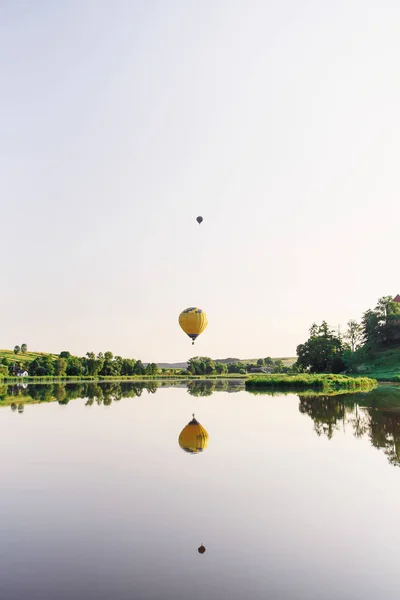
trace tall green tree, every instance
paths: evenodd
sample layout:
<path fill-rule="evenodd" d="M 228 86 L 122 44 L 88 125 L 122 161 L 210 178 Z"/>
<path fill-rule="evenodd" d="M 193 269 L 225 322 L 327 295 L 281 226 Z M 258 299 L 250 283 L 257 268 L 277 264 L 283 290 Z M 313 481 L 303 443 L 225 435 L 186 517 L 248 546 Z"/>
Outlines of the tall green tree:
<path fill-rule="evenodd" d="M 54 361 L 50 355 L 40 355 L 29 363 L 28 371 L 30 376 L 50 376 L 54 375 Z"/>
<path fill-rule="evenodd" d="M 25 344 L 24 342 L 21 346 L 21 352 L 25 354 L 27 351 L 28 350 L 26 342 Z"/>
<path fill-rule="evenodd" d="M 156 364 L 154 363 L 148 363 L 145 369 L 145 373 L 148 375 L 152 375 L 153 376 L 157 374 L 159 370 Z"/>
<path fill-rule="evenodd" d="M 346 332 L 344 336 L 345 341 L 349 344 L 351 351 L 354 352 L 361 346 L 363 339 L 363 325 L 359 323 L 355 320 L 350 320 L 347 324 L 347 328 Z"/>
<path fill-rule="evenodd" d="M 71 358 L 67 360 L 66 374 L 69 376 L 81 376 L 82 374 L 82 364 L 81 360 L 77 357 L 71 357 Z"/>
<path fill-rule="evenodd" d="M 135 367 L 136 361 L 133 359 L 123 359 L 122 362 L 120 373 L 124 376 L 131 376 L 135 374 Z"/>
<path fill-rule="evenodd" d="M 145 373 L 145 368 L 141 360 L 137 360 L 134 367 L 134 374 L 137 375 L 144 375 Z"/>
<path fill-rule="evenodd" d="M 67 364 L 67 360 L 64 358 L 59 358 L 55 360 L 54 365 L 54 369 L 55 375 L 60 376 L 65 376 L 66 374 Z"/>
<path fill-rule="evenodd" d="M 363 331 L 363 336 L 365 344 L 371 348 L 377 347 L 387 343 L 400 342 L 400 304 L 394 301 L 391 296 L 384 296 L 379 299 L 374 310 L 369 309 L 365 312 L 362 319 Z"/>
<path fill-rule="evenodd" d="M 215 369 L 217 374 L 222 375 L 228 373 L 228 368 L 226 364 L 217 362 L 215 365 Z"/>
<path fill-rule="evenodd" d="M 343 345 L 341 340 L 324 320 L 321 325 L 313 324 L 310 329 L 310 337 L 304 344 L 300 344 L 296 350 L 298 358 L 296 363 L 296 367 L 303 371 L 314 373 L 338 372 L 342 372 L 345 368 L 342 358 L 343 352 Z"/>
<path fill-rule="evenodd" d="M 215 364 L 213 360 L 209 357 L 193 357 L 187 361 L 187 371 L 192 374 L 199 375 L 204 375 L 211 374 L 215 373 Z"/>
<path fill-rule="evenodd" d="M 16 354 L 16 355 L 20 353 L 21 349 L 20 346 L 16 345 L 14 348 L 14 354 Z"/>

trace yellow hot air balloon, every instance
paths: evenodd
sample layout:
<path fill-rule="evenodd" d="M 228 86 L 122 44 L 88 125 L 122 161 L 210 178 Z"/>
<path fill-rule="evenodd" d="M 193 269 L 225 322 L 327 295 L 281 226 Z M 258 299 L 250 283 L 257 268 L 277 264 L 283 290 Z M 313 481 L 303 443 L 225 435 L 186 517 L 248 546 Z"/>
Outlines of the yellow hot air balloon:
<path fill-rule="evenodd" d="M 194 344 L 194 340 L 204 331 L 208 324 L 208 319 L 206 314 L 203 310 L 196 307 L 190 307 L 181 312 L 179 316 L 179 323 L 184 332 L 193 340 L 191 344 Z"/>
<path fill-rule="evenodd" d="M 185 451 L 189 453 L 196 454 L 203 451 L 207 446 L 209 437 L 207 432 L 195 418 L 193 413 L 193 418 L 181 432 L 179 436 L 179 446 Z"/>

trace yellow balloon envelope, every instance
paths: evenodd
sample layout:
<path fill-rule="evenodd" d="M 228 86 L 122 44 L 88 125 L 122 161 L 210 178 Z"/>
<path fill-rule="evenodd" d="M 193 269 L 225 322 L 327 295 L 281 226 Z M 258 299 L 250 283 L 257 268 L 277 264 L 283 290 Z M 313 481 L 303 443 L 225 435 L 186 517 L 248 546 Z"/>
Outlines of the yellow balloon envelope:
<path fill-rule="evenodd" d="M 204 331 L 208 324 L 208 319 L 206 314 L 203 310 L 196 307 L 190 307 L 181 312 L 179 316 L 179 323 L 184 332 L 193 340 L 193 345 L 195 339 Z"/>
<path fill-rule="evenodd" d="M 195 419 L 193 414 L 193 418 L 181 432 L 179 438 L 179 445 L 186 452 L 194 454 L 201 452 L 207 447 L 209 437 L 207 432 L 197 420 Z"/>

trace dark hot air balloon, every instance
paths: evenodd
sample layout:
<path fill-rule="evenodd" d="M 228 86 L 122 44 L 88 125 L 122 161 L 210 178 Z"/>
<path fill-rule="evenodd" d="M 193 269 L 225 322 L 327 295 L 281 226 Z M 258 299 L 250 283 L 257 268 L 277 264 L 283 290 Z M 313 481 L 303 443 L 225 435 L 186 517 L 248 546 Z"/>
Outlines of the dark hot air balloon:
<path fill-rule="evenodd" d="M 198 216 L 196 219 L 196 221 L 200 224 L 202 223 L 203 219 L 203 217 L 202 216 Z"/>
<path fill-rule="evenodd" d="M 198 548 L 198 552 L 202 554 L 206 551 L 206 549 L 203 544 Z"/>

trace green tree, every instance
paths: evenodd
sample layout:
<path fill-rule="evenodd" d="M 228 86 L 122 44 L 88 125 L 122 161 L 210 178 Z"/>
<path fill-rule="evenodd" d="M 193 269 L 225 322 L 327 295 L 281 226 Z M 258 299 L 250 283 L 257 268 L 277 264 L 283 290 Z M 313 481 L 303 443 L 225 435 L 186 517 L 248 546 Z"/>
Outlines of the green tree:
<path fill-rule="evenodd" d="M 114 369 L 115 375 L 121 375 L 122 368 L 123 362 L 123 358 L 120 356 L 115 356 L 113 361 L 114 365 Z"/>
<path fill-rule="evenodd" d="M 391 296 L 384 296 L 379 299 L 374 310 L 369 309 L 364 314 L 362 320 L 364 342 L 371 348 L 387 343 L 396 342 L 400 340 L 400 307 L 399 303 L 394 302 Z"/>
<path fill-rule="evenodd" d="M 265 360 L 263 358 L 259 358 L 257 361 L 257 366 L 260 367 L 264 366 L 265 364 Z"/>
<path fill-rule="evenodd" d="M 69 351 L 62 351 L 61 353 L 60 351 L 59 358 L 64 358 L 68 360 L 70 357 L 71 359 L 71 355 Z"/>
<path fill-rule="evenodd" d="M 187 369 L 188 373 L 198 375 L 207 375 L 215 373 L 215 364 L 213 360 L 209 357 L 193 357 L 187 361 Z"/>
<path fill-rule="evenodd" d="M 275 360 L 273 368 L 273 373 L 282 373 L 284 369 L 284 364 L 282 360 L 280 359 L 276 359 L 278 360 Z"/>
<path fill-rule="evenodd" d="M 20 353 L 21 349 L 20 346 L 16 345 L 14 348 L 14 354 L 16 354 L 16 355 Z"/>
<path fill-rule="evenodd" d="M 120 374 L 124 376 L 130 376 L 134 375 L 135 371 L 135 367 L 136 361 L 133 359 L 123 359 L 122 362 Z"/>
<path fill-rule="evenodd" d="M 32 361 L 30 361 L 28 369 L 29 375 L 36 376 L 50 376 L 54 375 L 54 361 L 50 355 L 41 355 Z"/>
<path fill-rule="evenodd" d="M 67 364 L 67 360 L 64 358 L 57 358 L 54 364 L 54 367 L 55 375 L 59 376 L 63 376 L 66 374 Z"/>
<path fill-rule="evenodd" d="M 222 375 L 228 373 L 228 368 L 226 364 L 222 363 L 216 363 L 215 365 L 215 369 L 217 374 Z"/>
<path fill-rule="evenodd" d="M 26 342 L 25 344 L 24 342 L 21 346 L 21 352 L 25 354 L 27 351 L 28 350 Z"/>
<path fill-rule="evenodd" d="M 150 363 L 146 366 L 145 371 L 145 372 L 147 375 L 151 375 L 153 376 L 157 374 L 159 370 L 156 364 L 154 363 Z"/>
<path fill-rule="evenodd" d="M 141 360 L 137 360 L 134 367 L 134 374 L 137 375 L 144 375 L 145 373 L 145 368 Z"/>
<path fill-rule="evenodd" d="M 66 374 L 69 376 L 81 376 L 82 374 L 82 364 L 81 360 L 77 357 L 71 357 L 71 358 L 67 360 Z"/>
<path fill-rule="evenodd" d="M 348 343 L 352 352 L 354 352 L 361 346 L 363 339 L 363 325 L 356 322 L 356 320 L 350 320 L 347 324 L 347 330 L 344 336 L 344 338 Z"/>
<path fill-rule="evenodd" d="M 97 358 L 94 352 L 86 352 L 86 358 L 82 359 L 82 363 L 85 369 L 85 373 L 90 376 L 94 376 L 98 375 L 102 368 L 105 360 Z"/>
<path fill-rule="evenodd" d="M 115 366 L 113 359 L 113 354 L 110 352 L 105 352 L 104 355 L 104 360 L 102 368 L 99 375 L 104 376 L 111 377 L 116 375 Z"/>
<path fill-rule="evenodd" d="M 296 350 L 298 358 L 296 364 L 300 370 L 316 373 L 332 372 L 333 365 L 337 373 L 346 369 L 343 360 L 341 363 L 337 360 L 342 358 L 343 352 L 343 346 L 341 341 L 329 327 L 324 320 L 320 326 L 313 324 L 310 329 L 310 337 L 305 343 L 298 346 Z"/>

